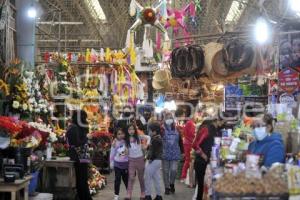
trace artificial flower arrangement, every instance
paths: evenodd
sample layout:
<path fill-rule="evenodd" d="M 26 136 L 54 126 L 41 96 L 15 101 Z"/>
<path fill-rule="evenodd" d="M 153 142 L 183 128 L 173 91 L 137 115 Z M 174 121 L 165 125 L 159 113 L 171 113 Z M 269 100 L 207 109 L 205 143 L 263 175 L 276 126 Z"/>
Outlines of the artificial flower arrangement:
<path fill-rule="evenodd" d="M 104 188 L 106 184 L 106 180 L 105 176 L 101 175 L 96 166 L 92 165 L 89 165 L 89 177 L 88 181 L 90 192 L 93 195 L 97 193 L 100 190 Z"/>
<path fill-rule="evenodd" d="M 9 94 L 9 86 L 4 80 L 0 79 L 0 92 L 4 92 L 3 93 L 4 96 L 8 96 Z"/>
<path fill-rule="evenodd" d="M 59 142 L 56 142 L 52 144 L 53 149 L 56 156 L 61 157 L 66 157 L 68 152 L 69 146 L 68 144 L 64 144 Z"/>
<path fill-rule="evenodd" d="M 50 125 L 47 125 L 41 122 L 29 122 L 28 125 L 35 128 L 41 132 L 46 133 L 48 133 L 49 134 L 47 139 L 48 141 L 48 142 L 52 143 L 56 141 L 57 141 L 57 136 L 53 131 L 53 130 Z"/>
<path fill-rule="evenodd" d="M 2 129 L 12 136 L 16 136 L 22 129 L 22 125 L 19 123 L 20 122 L 13 117 L 1 116 L 0 117 L 0 129 Z"/>
<path fill-rule="evenodd" d="M 33 72 L 28 71 L 24 73 L 27 77 L 28 78 L 24 78 L 24 82 L 27 84 L 29 97 L 28 100 L 28 108 L 29 112 L 35 113 L 38 114 L 47 114 L 50 110 L 51 107 L 49 103 L 46 98 L 45 99 L 42 93 L 41 94 L 41 89 L 39 83 L 39 81 L 35 76 Z"/>
<path fill-rule="evenodd" d="M 105 131 L 99 130 L 101 131 L 95 131 L 89 134 L 88 137 L 90 140 L 92 144 L 92 145 L 96 151 L 100 151 L 102 152 L 109 151 L 111 146 L 112 138 L 112 134 L 106 131 Z"/>
<path fill-rule="evenodd" d="M 26 83 L 22 80 L 20 80 L 18 81 L 20 82 L 13 86 L 12 91 L 11 90 L 13 100 L 12 103 L 12 108 L 15 110 L 22 112 L 27 112 L 29 108 L 28 102 L 29 96 L 28 88 Z"/>

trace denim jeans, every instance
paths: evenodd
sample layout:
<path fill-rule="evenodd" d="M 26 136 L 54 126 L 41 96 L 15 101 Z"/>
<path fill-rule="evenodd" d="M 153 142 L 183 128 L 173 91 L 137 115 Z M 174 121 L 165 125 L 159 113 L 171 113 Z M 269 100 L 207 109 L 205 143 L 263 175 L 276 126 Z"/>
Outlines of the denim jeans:
<path fill-rule="evenodd" d="M 177 171 L 178 161 L 176 160 L 171 161 L 167 160 L 163 160 L 162 164 L 163 172 L 163 176 L 165 188 L 170 188 L 170 185 L 175 183 L 176 175 L 177 175 Z"/>
<path fill-rule="evenodd" d="M 156 195 L 161 196 L 161 189 L 160 185 L 161 179 L 161 160 L 153 160 L 150 164 L 150 162 L 146 165 L 145 172 L 145 186 L 146 190 L 145 193 L 147 196 L 151 196 L 152 192 L 152 185 L 153 183 L 156 191 Z"/>

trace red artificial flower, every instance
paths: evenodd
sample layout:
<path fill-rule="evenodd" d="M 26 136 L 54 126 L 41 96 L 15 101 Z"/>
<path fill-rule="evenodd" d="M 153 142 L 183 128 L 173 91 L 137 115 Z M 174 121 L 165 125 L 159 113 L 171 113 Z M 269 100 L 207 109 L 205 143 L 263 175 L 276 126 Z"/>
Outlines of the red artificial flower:
<path fill-rule="evenodd" d="M 18 121 L 11 117 L 1 116 L 0 117 L 0 129 L 4 129 L 6 131 L 11 135 L 15 136 L 22 130 L 22 126 L 21 125 Z"/>

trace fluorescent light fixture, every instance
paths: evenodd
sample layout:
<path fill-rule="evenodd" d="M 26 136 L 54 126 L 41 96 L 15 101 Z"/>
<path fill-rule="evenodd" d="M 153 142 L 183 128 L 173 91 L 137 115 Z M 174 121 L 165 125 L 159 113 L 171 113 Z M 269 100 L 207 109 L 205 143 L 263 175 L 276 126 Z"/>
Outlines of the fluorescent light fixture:
<path fill-rule="evenodd" d="M 224 89 L 224 85 L 222 84 L 218 84 L 217 87 L 218 92 L 219 91 Z"/>
<path fill-rule="evenodd" d="M 290 2 L 290 8 L 294 11 L 298 13 L 300 12 L 300 0 L 290 0 L 289 4 Z"/>
<path fill-rule="evenodd" d="M 261 17 L 257 19 L 254 29 L 255 39 L 256 39 L 258 43 L 262 44 L 267 42 L 269 40 L 270 34 L 269 26 L 267 22 L 264 18 Z"/>
<path fill-rule="evenodd" d="M 166 109 L 170 111 L 175 111 L 177 108 L 177 106 L 174 100 L 167 102 L 164 103 L 164 109 Z"/>
<path fill-rule="evenodd" d="M 290 0 L 289 3 L 290 9 L 295 12 L 298 17 L 300 17 L 300 0 Z"/>
<path fill-rule="evenodd" d="M 160 113 L 165 109 L 163 107 L 155 107 L 155 113 Z"/>
<path fill-rule="evenodd" d="M 225 22 L 230 24 L 232 23 L 236 23 L 240 18 L 242 14 L 246 7 L 246 5 L 248 2 L 248 0 L 242 0 L 238 1 L 234 0 L 232 3 L 228 13 L 225 19 Z"/>
<path fill-rule="evenodd" d="M 31 5 L 27 12 L 28 17 L 31 18 L 35 18 L 37 14 L 36 9 L 32 6 Z"/>
<path fill-rule="evenodd" d="M 90 12 L 94 19 L 98 20 L 102 20 L 105 21 L 106 19 L 106 17 L 100 4 L 99 0 L 85 0 L 85 2 L 87 5 Z"/>

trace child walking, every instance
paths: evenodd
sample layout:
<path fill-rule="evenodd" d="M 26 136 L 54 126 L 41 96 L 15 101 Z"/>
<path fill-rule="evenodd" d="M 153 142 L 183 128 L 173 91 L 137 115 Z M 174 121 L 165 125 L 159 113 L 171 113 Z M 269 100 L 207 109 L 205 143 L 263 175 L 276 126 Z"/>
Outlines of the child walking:
<path fill-rule="evenodd" d="M 128 184 L 128 153 L 127 144 L 128 136 L 126 136 L 125 131 L 124 129 L 120 128 L 118 128 L 115 133 L 115 138 L 112 144 L 110 155 L 110 165 L 111 169 L 114 169 L 115 175 L 114 187 L 114 191 L 115 197 L 114 195 L 114 200 L 119 200 L 119 196 L 121 181 L 122 179 L 125 186 L 127 190 Z"/>
<path fill-rule="evenodd" d="M 151 193 L 152 195 L 152 185 L 154 182 L 154 186 L 156 191 L 156 196 L 154 200 L 162 200 L 160 183 L 161 181 L 161 171 L 160 171 L 162 163 L 162 151 L 163 153 L 162 144 L 161 131 L 160 124 L 155 122 L 148 125 L 148 133 L 151 137 L 151 143 L 148 149 L 147 160 L 148 160 L 148 164 L 146 165 L 145 172 L 145 177 L 146 195 L 145 200 L 152 200 Z"/>
<path fill-rule="evenodd" d="M 129 200 L 132 198 L 132 194 L 135 178 L 136 171 L 139 180 L 141 192 L 140 199 L 144 200 L 145 196 L 145 185 L 144 181 L 145 159 L 143 151 L 144 150 L 146 150 L 148 145 L 150 144 L 150 137 L 145 135 L 138 135 L 137 129 L 135 125 L 131 124 L 130 126 L 129 124 L 127 131 L 128 131 L 129 139 L 128 145 L 129 155 L 128 153 L 129 161 L 129 177 L 127 193 L 127 198 L 125 198 L 125 200 Z"/>

